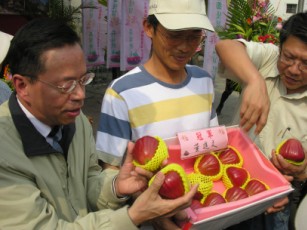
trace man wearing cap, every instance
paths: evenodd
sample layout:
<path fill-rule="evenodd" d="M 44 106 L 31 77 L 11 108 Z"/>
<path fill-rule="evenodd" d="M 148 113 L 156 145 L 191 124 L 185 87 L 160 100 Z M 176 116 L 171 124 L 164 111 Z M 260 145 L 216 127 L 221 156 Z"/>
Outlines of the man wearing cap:
<path fill-rule="evenodd" d="M 110 166 L 121 167 L 123 155 L 129 141 L 135 141 L 144 135 L 158 136 L 163 139 L 176 136 L 177 132 L 205 128 L 218 125 L 217 116 L 213 108 L 214 90 L 213 80 L 208 72 L 198 66 L 187 65 L 198 47 L 202 45 L 205 38 L 205 30 L 214 31 L 213 27 L 206 15 L 206 7 L 203 0 L 150 0 L 149 7 L 149 15 L 143 22 L 144 31 L 152 42 L 151 55 L 146 63 L 135 68 L 111 83 L 104 96 L 97 135 L 96 146 L 104 166 Z M 170 225 L 169 229 L 176 229 L 176 226 Z"/>
<path fill-rule="evenodd" d="M 3 68 L 2 63 L 4 59 L 5 58 L 10 45 L 10 42 L 13 36 L 6 33 L 0 31 L 0 70 Z M 7 84 L 1 80 L 0 81 L 0 104 L 1 104 L 8 99 L 11 93 L 11 91 Z M 1 71 L 0 71 L 1 74 L 3 72 Z M 2 75 L 1 78 L 3 77 Z"/>
<path fill-rule="evenodd" d="M 196 50 L 204 41 L 204 30 L 214 30 L 206 14 L 206 8 L 203 0 L 170 0 L 166 1 L 160 0 L 151 0 L 149 4 L 149 15 L 143 22 L 144 33 L 152 40 L 151 56 L 145 64 L 137 67 L 112 82 L 107 90 L 103 99 L 99 126 L 97 134 L 97 148 L 100 153 L 100 157 L 103 162 L 117 167 L 121 165 L 123 154 L 130 140 L 134 141 L 145 135 L 159 136 L 164 139 L 174 137 L 177 132 L 204 128 L 219 125 L 216 114 L 213 109 L 214 89 L 213 80 L 209 73 L 197 66 L 187 65 Z M 108 146 L 102 143 L 109 143 Z"/>

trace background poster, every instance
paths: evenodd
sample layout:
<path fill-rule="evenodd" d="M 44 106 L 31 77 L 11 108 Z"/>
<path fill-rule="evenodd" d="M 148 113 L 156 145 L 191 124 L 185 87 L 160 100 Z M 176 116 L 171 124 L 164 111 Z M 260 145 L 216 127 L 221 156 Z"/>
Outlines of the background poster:
<path fill-rule="evenodd" d="M 120 25 L 121 21 L 121 0 L 113 0 L 108 2 L 107 24 L 107 32 L 108 30 L 107 39 L 107 68 L 118 67 L 120 66 L 120 41 L 121 33 L 120 29 L 121 29 Z"/>
<path fill-rule="evenodd" d="M 147 0 L 122 0 L 122 6 L 121 37 L 121 51 L 120 68 L 122 71 L 131 69 L 134 67 L 143 63 L 148 59 L 150 50 L 151 42 L 149 38 L 146 35 L 143 30 L 143 19 L 147 17 L 148 13 L 149 1 Z"/>
<path fill-rule="evenodd" d="M 219 39 L 216 33 L 212 32 L 206 31 L 207 38 L 205 42 L 204 59 L 203 68 L 211 74 L 211 76 L 215 77 L 217 71 L 218 61 L 218 57 L 215 50 L 215 45 Z M 214 1 L 208 1 L 208 16 L 214 28 L 221 27 L 223 27 L 225 24 L 227 12 L 227 1 L 225 0 L 218 0 Z"/>
<path fill-rule="evenodd" d="M 83 0 L 83 5 L 94 6 L 94 8 L 83 8 L 83 48 L 86 56 L 87 66 L 91 67 L 92 66 L 96 66 L 100 65 L 105 64 L 105 57 L 107 34 L 107 21 L 106 23 L 107 10 L 104 6 L 100 4 L 95 0 Z"/>

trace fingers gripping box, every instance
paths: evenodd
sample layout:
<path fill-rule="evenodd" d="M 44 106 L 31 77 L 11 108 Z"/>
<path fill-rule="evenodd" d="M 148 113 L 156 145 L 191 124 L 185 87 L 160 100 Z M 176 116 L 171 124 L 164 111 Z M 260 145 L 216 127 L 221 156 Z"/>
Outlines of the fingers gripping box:
<path fill-rule="evenodd" d="M 193 210 L 188 207 L 187 212 L 190 218 L 190 222 L 184 225 L 182 229 L 222 229 L 230 226 L 253 217 L 263 212 L 269 207 L 273 205 L 277 200 L 286 196 L 293 190 L 290 184 L 282 175 L 262 153 L 243 131 L 238 127 L 227 127 L 228 144 L 234 146 L 242 155 L 244 162 L 243 167 L 249 171 L 251 177 L 256 178 L 266 183 L 270 188 L 270 189 L 241 200 Z M 169 163 L 177 163 L 183 166 L 187 173 L 193 172 L 193 166 L 196 158 L 181 158 L 181 152 L 180 143 L 177 137 L 165 140 L 169 150 Z M 221 180 L 214 182 L 213 190 L 223 193 L 225 188 Z"/>

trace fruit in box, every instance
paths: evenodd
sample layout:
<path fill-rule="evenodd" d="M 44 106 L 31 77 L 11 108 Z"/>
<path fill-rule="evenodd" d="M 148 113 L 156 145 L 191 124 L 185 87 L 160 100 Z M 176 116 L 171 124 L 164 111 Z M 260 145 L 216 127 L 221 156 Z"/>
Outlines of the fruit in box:
<path fill-rule="evenodd" d="M 211 180 L 215 181 L 219 180 L 222 176 L 222 164 L 214 153 L 205 153 L 197 158 L 194 164 L 194 171 L 197 173 L 204 174 L 202 175 L 208 176 L 212 179 Z"/>
<path fill-rule="evenodd" d="M 245 190 L 249 195 L 250 196 L 257 194 L 264 191 L 268 190 L 269 188 L 265 183 L 260 181 L 256 179 L 251 179 L 251 181 L 250 179 L 244 188 Z"/>
<path fill-rule="evenodd" d="M 210 193 L 213 187 L 213 183 L 211 179 L 199 173 L 191 173 L 187 175 L 189 181 L 191 185 L 198 184 L 198 190 L 195 195 L 194 198 L 194 199 L 199 200 L 201 200 Z"/>
<path fill-rule="evenodd" d="M 305 155 L 303 147 L 300 141 L 296 139 L 292 138 L 291 138 L 281 142 L 278 146 L 276 150 L 276 153 L 281 155 L 289 162 L 295 165 L 301 165 L 303 162 L 305 158 Z"/>
<path fill-rule="evenodd" d="M 199 209 L 204 207 L 204 205 L 199 201 L 201 200 L 193 199 L 191 204 L 190 207 L 193 211 L 194 210 Z"/>
<path fill-rule="evenodd" d="M 203 206 L 208 207 L 208 206 L 212 206 L 224 203 L 226 203 L 226 200 L 225 199 L 220 193 L 216 192 L 210 192 L 212 193 L 208 194 L 206 198 L 204 199 Z"/>
<path fill-rule="evenodd" d="M 226 188 L 231 188 L 229 187 L 236 186 L 241 187 L 245 185 L 248 181 L 250 177 L 249 172 L 245 169 L 240 167 L 234 166 L 229 166 L 225 168 L 225 172 L 224 172 L 222 180 Z"/>
<path fill-rule="evenodd" d="M 248 197 L 249 196 L 247 192 L 242 188 L 237 186 L 235 186 L 230 188 L 229 188 L 225 190 L 225 194 L 224 196 L 227 202 L 230 202 L 240 200 Z"/>
<path fill-rule="evenodd" d="M 168 158 L 168 151 L 167 147 L 165 143 L 160 137 L 144 136 L 143 136 L 136 141 L 134 147 L 132 151 L 133 161 L 134 165 L 139 166 L 146 169 L 147 170 L 152 171 L 156 171 L 160 166 L 163 161 Z"/>
<path fill-rule="evenodd" d="M 228 165 L 232 164 L 230 165 L 242 166 L 243 164 L 243 159 L 241 155 L 237 149 L 235 147 L 228 145 L 228 147 L 227 149 L 222 151 L 218 153 L 218 157 L 222 164 Z"/>
<path fill-rule="evenodd" d="M 182 196 L 190 190 L 190 184 L 188 180 L 187 176 L 183 168 L 178 164 L 172 163 L 159 170 L 166 175 L 165 176 L 164 182 L 161 187 L 159 191 L 159 193 L 163 198 L 170 199 L 174 199 Z M 149 182 L 149 186 L 150 186 L 155 177 L 154 175 Z"/>

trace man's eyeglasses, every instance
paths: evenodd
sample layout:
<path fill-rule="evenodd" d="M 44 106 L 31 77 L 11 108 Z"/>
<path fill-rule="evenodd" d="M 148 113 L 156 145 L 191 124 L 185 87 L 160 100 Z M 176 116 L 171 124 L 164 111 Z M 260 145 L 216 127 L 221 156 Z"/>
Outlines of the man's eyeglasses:
<path fill-rule="evenodd" d="M 279 59 L 282 63 L 288 66 L 292 66 L 294 63 L 295 65 L 296 59 L 288 56 L 281 52 Z M 307 73 L 307 65 L 306 61 L 304 62 L 299 62 L 298 67 L 299 70 L 304 73 Z"/>
<path fill-rule="evenodd" d="M 68 94 L 72 92 L 76 87 L 78 83 L 82 86 L 84 86 L 90 84 L 95 76 L 95 74 L 91 72 L 87 73 L 83 76 L 82 76 L 80 80 L 70 80 L 65 83 L 61 86 L 55 85 L 51 83 L 38 79 L 37 80 L 59 90 L 61 93 Z"/>
<path fill-rule="evenodd" d="M 206 37 L 203 32 L 199 35 L 182 35 L 182 32 L 176 31 L 167 31 L 166 29 L 162 29 L 162 26 L 158 26 L 157 29 L 166 40 L 166 41 L 170 46 L 174 46 L 178 45 L 187 40 L 190 45 L 195 46 L 202 45 Z"/>

